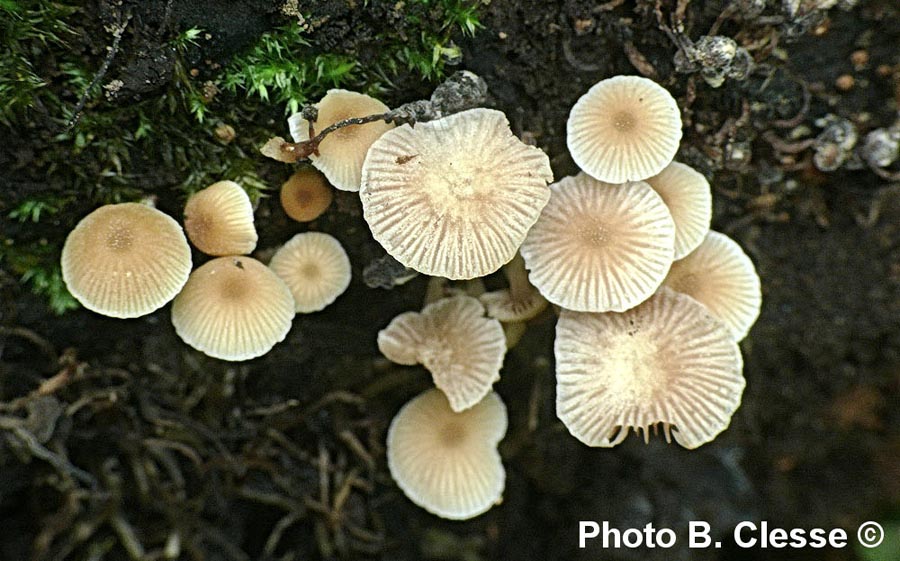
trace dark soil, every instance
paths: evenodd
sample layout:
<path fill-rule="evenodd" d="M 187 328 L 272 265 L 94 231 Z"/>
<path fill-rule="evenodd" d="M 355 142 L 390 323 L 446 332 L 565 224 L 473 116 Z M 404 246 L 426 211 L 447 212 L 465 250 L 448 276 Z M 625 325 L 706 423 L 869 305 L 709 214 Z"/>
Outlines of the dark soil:
<path fill-rule="evenodd" d="M 863 0 L 855 7 L 786 18 L 777 1 L 755 16 L 745 8 L 723 18 L 718 33 L 755 47 L 756 70 L 711 89 L 699 75 L 676 72 L 673 41 L 660 29 L 651 0 L 602 5 L 590 1 L 492 0 L 481 8 L 482 29 L 472 38 L 460 38 L 463 67 L 486 78 L 491 104 L 507 113 L 515 134 L 548 152 L 557 178 L 577 172 L 564 143 L 568 109 L 594 82 L 617 73 L 648 73 L 674 93 L 685 110 L 685 138 L 678 158 L 710 176 L 715 200 L 714 228 L 738 240 L 757 265 L 763 284 L 763 312 L 743 345 L 747 389 L 729 430 L 696 451 L 632 437 L 613 450 L 588 449 L 568 434 L 555 415 L 551 312 L 532 322 L 522 342 L 507 356 L 498 390 L 510 408 L 510 431 L 501 446 L 508 477 L 502 505 L 471 521 L 449 523 L 412 505 L 391 481 L 384 457 L 385 430 L 400 405 L 430 385 L 426 370 L 388 364 L 375 347 L 375 336 L 397 313 L 420 308 L 427 280 L 420 277 L 391 291 L 366 287 L 362 268 L 385 253 L 369 235 L 356 194 L 339 192 L 329 212 L 309 227 L 288 221 L 274 196 L 262 199 L 256 215 L 262 253 L 307 228 L 332 233 L 349 250 L 354 276 L 349 290 L 324 312 L 298 317 L 286 341 L 262 358 L 235 364 L 213 360 L 185 346 L 174 334 L 167 308 L 139 320 L 114 320 L 81 310 L 58 316 L 4 275 L 0 338 L 0 560 L 125 559 L 479 559 L 858 560 L 854 548 L 820 551 L 739 549 L 729 537 L 737 522 L 767 520 L 778 527 L 845 527 L 852 537 L 862 520 L 897 521 L 900 516 L 900 188 L 895 164 L 881 172 L 851 163 L 826 173 L 815 167 L 812 146 L 794 150 L 784 145 L 817 137 L 827 113 L 849 119 L 861 134 L 894 123 L 900 101 L 900 9 L 894 0 Z M 199 25 L 213 37 L 191 53 L 203 73 L 211 73 L 282 19 L 279 1 L 175 2 L 138 2 L 109 76 L 126 84 L 110 103 L 126 104 L 158 94 L 171 77 L 174 54 L 163 48 L 176 31 Z M 316 47 L 359 54 L 376 48 L 382 28 L 403 28 L 403 7 L 393 2 L 299 2 L 316 23 Z M 607 521 L 618 528 L 670 527 L 680 536 L 673 550 L 577 549 L 579 520 Z M 55 187 L 33 183 L 29 162 L 40 162 L 40 137 L 54 134 L 36 116 L 34 137 L 11 131 L 0 154 L 12 203 Z M 146 153 L 137 166 L 162 172 L 144 191 L 158 195 L 160 209 L 179 216 L 178 173 Z M 695 40 L 709 31 L 729 2 L 684 0 L 684 31 Z M 689 551 L 684 537 L 689 520 L 707 520 L 723 548 Z M 405 74 L 384 101 L 392 105 L 429 95 L 432 85 Z M 100 65 L 108 38 L 86 22 L 80 48 Z M 4 238 L 58 236 L 30 225 L 3 220 Z M 261 175 L 277 186 L 291 170 L 260 158 Z M 75 201 L 55 228 L 63 230 L 88 211 L 89 201 Z M 90 3 L 100 24 L 121 16 L 117 3 Z M 843 75 L 854 79 L 850 89 L 837 86 Z M 666 21 L 675 8 L 662 1 Z"/>

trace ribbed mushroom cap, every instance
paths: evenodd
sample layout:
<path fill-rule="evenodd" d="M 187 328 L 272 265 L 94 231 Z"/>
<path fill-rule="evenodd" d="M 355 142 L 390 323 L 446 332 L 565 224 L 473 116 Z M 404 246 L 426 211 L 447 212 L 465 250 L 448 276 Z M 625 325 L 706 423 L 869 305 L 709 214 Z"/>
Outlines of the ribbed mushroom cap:
<path fill-rule="evenodd" d="M 286 214 L 295 221 L 302 222 L 308 222 L 316 219 L 326 211 L 333 199 L 333 191 L 322 173 L 312 168 L 307 168 L 296 172 L 282 185 L 280 193 L 281 204 Z"/>
<path fill-rule="evenodd" d="M 682 136 L 682 126 L 679 109 L 672 95 L 661 86 L 646 78 L 635 76 L 616 76 L 597 83 L 577 101 L 571 110 L 567 125 L 567 144 L 573 159 L 580 168 L 597 179 L 612 183 L 643 180 L 659 173 L 674 158 Z"/>
<path fill-rule="evenodd" d="M 645 300 L 658 288 L 668 271 L 672 261 L 675 227 L 671 216 L 661 197 L 646 183 L 638 181 L 617 186 L 601 182 L 582 173 L 573 177 L 568 177 L 551 186 L 551 200 L 521 247 L 521 253 L 530 272 L 529 279 L 550 302 L 571 310 L 597 312 L 626 310 Z"/>
<path fill-rule="evenodd" d="M 62 277 L 70 293 L 86 308 L 103 315 L 120 318 L 132 318 L 149 314 L 173 299 L 187 281 L 192 265 L 190 249 L 180 225 L 171 217 L 151 207 L 136 202 L 101 206 L 81 220 L 67 237 L 61 256 Z"/>
<path fill-rule="evenodd" d="M 751 260 L 738 244 L 725 235 L 711 230 L 703 243 L 683 259 L 675 262 L 663 284 L 692 297 L 707 307 L 712 314 L 724 322 L 736 340 L 740 341 L 746 336 L 759 315 L 762 300 L 760 279 Z"/>
<path fill-rule="evenodd" d="M 290 329 L 294 313 L 294 301 L 286 284 L 267 267 L 252 257 L 231 257 L 215 258 L 194 271 L 180 294 L 176 297 L 172 307 L 172 322 L 179 337 L 190 346 L 212 357 L 232 361 L 248 360 L 265 354 L 277 343 L 283 340 Z"/>
<path fill-rule="evenodd" d="M 330 304 L 348 288 L 351 278 L 351 267 L 349 259 L 344 249 L 338 240 L 328 234 L 316 232 L 309 232 L 296 235 L 276 252 L 270 262 L 270 267 L 287 285 L 293 296 L 297 312 L 309 313 L 321 310 Z"/>
<path fill-rule="evenodd" d="M 347 126 L 327 135 L 318 147 L 318 155 L 314 154 L 309 157 L 312 164 L 324 174 L 332 185 L 338 189 L 348 191 L 360 191 L 361 171 L 366 154 L 373 142 L 396 125 L 382 121 L 376 121 L 368 124 Z M 389 108 L 381 102 L 365 94 L 339 89 L 331 89 L 315 106 L 318 111 L 318 117 L 314 124 L 315 135 L 334 123 L 347 119 L 389 112 Z M 309 140 L 309 122 L 304 119 L 299 112 L 289 118 L 289 128 L 295 142 Z"/>
<path fill-rule="evenodd" d="M 744 386 L 740 350 L 726 327 L 695 300 L 664 287 L 640 306 L 623 313 L 584 313 L 562 310 L 557 327 L 555 351 L 557 369 L 557 414 L 573 435 L 589 446 L 610 447 L 622 443 L 630 429 L 644 430 L 646 441 L 651 426 L 662 423 L 668 439 L 673 428 L 675 441 L 687 448 L 695 448 L 711 440 L 728 426 L 732 415 L 739 406 Z"/>
<path fill-rule="evenodd" d="M 496 393 L 490 392 L 477 404 L 463 412 L 454 412 L 443 393 L 434 388 L 421 394 L 406 404 L 394 418 L 388 431 L 386 451 L 389 469 L 397 484 L 411 501 L 435 515 L 454 520 L 468 519 L 485 512 L 500 501 L 505 484 L 505 471 L 496 446 L 507 431 L 507 413 L 505 405 Z"/>
<path fill-rule="evenodd" d="M 462 411 L 478 403 L 490 390 L 493 383 L 498 380 L 506 349 L 506 341 L 500 321 L 484 317 L 484 308 L 477 299 L 467 296 L 453 296 L 427 305 L 420 314 L 409 312 L 396 317 L 378 336 L 378 348 L 389 359 L 402 364 L 420 363 L 431 372 L 435 385 L 446 394 L 453 411 Z"/>
<path fill-rule="evenodd" d="M 248 196 L 242 187 L 233 181 L 220 181 L 192 195 L 186 204 L 184 214 L 185 231 L 195 247 L 207 255 L 218 256 L 248 254 L 255 249 L 258 237 L 254 224 L 253 209 Z"/>
<path fill-rule="evenodd" d="M 712 196 L 709 184 L 704 176 L 689 166 L 678 162 L 672 162 L 659 174 L 645 180 L 662 198 L 672 215 L 675 225 L 675 244 L 674 259 L 680 259 L 698 247 L 709 231 L 712 214 Z"/>
<path fill-rule="evenodd" d="M 480 108 L 461 112 L 435 121 L 402 126 L 387 133 L 372 145 L 363 168 L 363 185 L 360 193 L 365 217 L 376 240 L 399 262 L 420 272 L 456 280 L 480 277 L 494 272 L 512 258 L 549 198 L 548 182 L 553 180 L 547 156 L 537 148 L 526 145 L 512 135 L 506 117 L 499 111 Z"/>

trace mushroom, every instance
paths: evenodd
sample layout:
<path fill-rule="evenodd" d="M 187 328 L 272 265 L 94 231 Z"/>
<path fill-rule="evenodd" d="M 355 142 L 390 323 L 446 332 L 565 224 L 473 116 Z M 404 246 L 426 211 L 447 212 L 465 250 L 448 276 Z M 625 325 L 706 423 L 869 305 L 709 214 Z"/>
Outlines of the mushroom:
<path fill-rule="evenodd" d="M 631 428 L 649 438 L 650 427 L 661 423 L 668 442 L 673 434 L 676 442 L 691 449 L 710 441 L 727 426 L 739 405 L 745 384 L 740 351 L 727 328 L 692 298 L 664 287 L 640 306 L 623 313 L 585 313 L 562 310 L 557 327 L 555 349 L 557 376 L 557 415 L 575 437 L 589 446 L 611 447 L 623 442 Z"/>
<path fill-rule="evenodd" d="M 351 266 L 348 256 L 338 240 L 328 234 L 316 232 L 308 232 L 295 235 L 274 254 L 269 265 L 273 272 L 285 282 L 293 295 L 296 313 L 310 313 L 324 309 L 346 290 L 351 280 Z"/>
<path fill-rule="evenodd" d="M 454 520 L 469 519 L 485 512 L 501 501 L 505 483 L 505 471 L 496 446 L 506 433 L 508 421 L 506 407 L 498 395 L 492 391 L 475 405 L 462 412 L 456 412 L 450 406 L 444 394 L 436 389 L 431 389 L 414 398 L 402 407 L 391 423 L 387 438 L 386 451 L 389 470 L 400 488 L 411 501 L 435 515 Z"/>
<path fill-rule="evenodd" d="M 551 200 L 521 246 L 521 253 L 530 272 L 529 279 L 548 301 L 571 310 L 593 312 L 624 311 L 647 299 L 662 283 L 672 263 L 675 231 L 673 219 L 661 197 L 647 183 L 641 182 L 613 185 L 596 180 L 582 172 L 577 176 L 565 178 L 551 186 Z"/>
<path fill-rule="evenodd" d="M 152 207 L 137 203 L 123 203 L 100 207 L 82 219 L 69 234 L 63 247 L 61 258 L 62 277 L 70 293 L 86 308 L 103 315 L 119 318 L 132 318 L 149 314 L 173 299 L 186 283 L 192 266 L 190 249 L 181 227 L 174 219 Z"/>
<path fill-rule="evenodd" d="M 212 357 L 230 361 L 247 360 L 265 354 L 277 343 L 283 340 L 290 329 L 294 313 L 294 302 L 289 289 L 281 279 L 267 267 L 253 258 L 229 256 L 213 259 L 195 270 L 182 291 L 174 300 L 172 308 L 172 322 L 179 337 L 190 346 Z"/>
<path fill-rule="evenodd" d="M 326 136 L 318 146 L 318 150 L 309 157 L 312 164 L 324 174 L 332 185 L 338 189 L 348 191 L 359 191 L 363 162 L 372 143 L 388 131 L 394 128 L 393 124 L 382 121 L 376 121 L 370 123 L 343 127 Z M 341 89 L 331 89 L 315 106 L 317 110 L 317 118 L 313 123 L 316 133 L 337 122 L 351 118 L 361 117 L 389 112 L 389 108 L 381 102 L 367 95 Z M 291 135 L 295 142 L 310 140 L 310 124 L 300 113 L 296 113 L 288 119 Z"/>
<path fill-rule="evenodd" d="M 499 321 L 484 317 L 484 308 L 477 299 L 469 296 L 452 296 L 427 305 L 421 313 L 409 312 L 399 315 L 384 329 L 378 333 L 378 348 L 389 360 L 401 364 L 409 365 L 420 363 L 431 372 L 435 385 L 447 395 L 451 408 L 455 411 L 462 411 L 478 403 L 490 390 L 494 382 L 498 380 L 506 349 L 504 332 Z"/>
<path fill-rule="evenodd" d="M 567 125 L 567 144 L 573 159 L 582 170 L 599 180 L 611 183 L 643 180 L 661 172 L 674 158 L 682 136 L 680 112 L 675 100 L 669 92 L 652 80 L 637 76 L 616 76 L 597 83 L 577 101 L 571 110 Z"/>
<path fill-rule="evenodd" d="M 746 336 L 760 314 L 762 297 L 760 279 L 751 260 L 738 244 L 725 235 L 711 230 L 701 245 L 681 260 L 674 262 L 668 275 L 664 281 L 664 285 L 695 299 L 708 308 L 713 315 L 723 321 L 738 342 Z"/>
<path fill-rule="evenodd" d="M 329 206 L 333 199 L 333 192 L 323 174 L 314 168 L 306 168 L 296 172 L 282 185 L 280 193 L 280 202 L 286 214 L 292 219 L 298 222 L 310 222 L 322 215 Z"/>
<path fill-rule="evenodd" d="M 546 308 L 548 302 L 533 285 L 529 282 L 524 260 L 521 255 L 517 253 L 513 260 L 503 266 L 503 270 L 509 283 L 509 288 L 480 294 L 479 299 L 485 307 L 488 316 L 505 323 L 524 322 L 534 318 Z"/>
<path fill-rule="evenodd" d="M 194 246 L 207 255 L 217 256 L 249 254 L 255 249 L 258 237 L 254 225 L 253 209 L 248 196 L 242 187 L 233 181 L 220 181 L 192 195 L 186 204 L 184 212 L 185 231 Z"/>
<path fill-rule="evenodd" d="M 435 121 L 402 126 L 388 132 L 372 145 L 363 167 L 363 181 L 360 193 L 365 218 L 376 240 L 399 262 L 422 273 L 456 280 L 476 278 L 490 274 L 512 259 L 549 197 L 548 182 L 553 180 L 547 156 L 537 148 L 526 145 L 512 135 L 505 114 L 495 110 L 479 108 L 461 112 Z"/>
<path fill-rule="evenodd" d="M 672 162 L 662 172 L 645 180 L 662 198 L 672 215 L 675 225 L 674 259 L 680 259 L 698 247 L 709 231 L 712 214 L 712 196 L 709 184 L 704 176 L 689 166 L 678 162 Z"/>

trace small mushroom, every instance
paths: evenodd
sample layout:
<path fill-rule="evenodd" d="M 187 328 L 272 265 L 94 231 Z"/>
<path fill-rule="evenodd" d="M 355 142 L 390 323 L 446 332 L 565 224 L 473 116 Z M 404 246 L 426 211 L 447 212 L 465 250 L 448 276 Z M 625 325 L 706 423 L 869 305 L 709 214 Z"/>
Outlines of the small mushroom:
<path fill-rule="evenodd" d="M 662 198 L 672 215 L 675 225 L 674 259 L 680 259 L 698 247 L 709 231 L 712 214 L 712 196 L 709 184 L 704 176 L 689 166 L 678 162 L 672 162 L 662 172 L 645 180 Z"/>
<path fill-rule="evenodd" d="M 487 315 L 505 323 L 514 323 L 525 322 L 537 316 L 547 307 L 548 302 L 528 280 L 524 259 L 517 253 L 513 260 L 503 266 L 503 270 L 509 283 L 509 288 L 480 294 L 479 299 L 486 308 Z"/>
<path fill-rule="evenodd" d="M 316 232 L 308 232 L 296 235 L 275 253 L 270 262 L 270 267 L 288 286 L 294 299 L 296 312 L 309 313 L 322 310 L 336 300 L 348 287 L 351 279 L 351 265 L 346 252 L 338 240 L 328 234 Z"/>
<path fill-rule="evenodd" d="M 505 483 L 505 471 L 496 446 L 506 433 L 508 421 L 506 407 L 498 395 L 492 391 L 475 405 L 460 413 L 451 408 L 444 394 L 436 389 L 431 389 L 412 399 L 396 415 L 389 428 L 386 447 L 388 466 L 392 476 L 406 496 L 416 504 L 435 515 L 454 520 L 469 519 L 485 512 L 501 501 Z"/>
<path fill-rule="evenodd" d="M 82 219 L 69 234 L 63 247 L 61 258 L 62 277 L 70 293 L 86 308 L 100 314 L 118 318 L 132 318 L 149 314 L 173 299 L 186 283 L 192 266 L 191 253 L 183 231 L 174 219 L 152 207 L 136 203 L 123 203 L 100 207 Z"/>
<path fill-rule="evenodd" d="M 277 343 L 283 340 L 290 329 L 294 313 L 294 301 L 286 284 L 267 267 L 253 258 L 228 256 L 213 259 L 195 270 L 182 291 L 175 299 L 172 308 L 172 322 L 179 337 L 190 346 L 214 358 L 231 361 L 247 360 L 265 354 Z"/>
<path fill-rule="evenodd" d="M 191 196 L 185 206 L 184 217 L 185 230 L 191 242 L 202 252 L 210 256 L 243 255 L 248 254 L 255 249 L 258 238 L 254 223 L 253 209 L 248 196 L 242 187 L 233 181 L 219 181 Z"/>
<path fill-rule="evenodd" d="M 673 96 L 661 86 L 649 79 L 636 76 L 616 76 L 597 83 L 575 103 L 570 113 L 567 126 L 567 144 L 573 159 L 580 168 L 593 177 L 609 183 L 643 180 L 661 172 L 674 158 L 682 136 L 682 126 L 679 109 Z"/>
<path fill-rule="evenodd" d="M 286 214 L 292 219 L 298 222 L 310 222 L 322 215 L 330 205 L 333 199 L 333 191 L 322 173 L 312 168 L 307 168 L 296 171 L 282 186 L 280 192 L 280 202 Z"/>

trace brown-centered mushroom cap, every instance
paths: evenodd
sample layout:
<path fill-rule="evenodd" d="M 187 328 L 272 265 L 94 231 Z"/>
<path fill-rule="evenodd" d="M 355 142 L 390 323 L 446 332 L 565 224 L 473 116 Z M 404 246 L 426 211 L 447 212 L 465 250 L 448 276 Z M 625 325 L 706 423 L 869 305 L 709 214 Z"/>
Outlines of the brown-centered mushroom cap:
<path fill-rule="evenodd" d="M 450 406 L 444 394 L 435 388 L 421 394 L 406 404 L 392 421 L 387 438 L 387 458 L 390 471 L 398 485 L 410 500 L 435 515 L 454 520 L 468 519 L 481 514 L 500 502 L 505 483 L 505 472 L 497 447 L 507 430 L 507 414 L 505 405 L 496 393 L 490 392 L 481 401 L 465 411 L 455 412 Z"/>
<path fill-rule="evenodd" d="M 338 240 L 328 234 L 317 232 L 309 232 L 296 235 L 277 251 L 270 261 L 270 267 L 287 285 L 293 296 L 297 312 L 309 313 L 321 310 L 336 300 L 348 287 L 351 279 L 351 267 L 349 259 L 344 249 Z"/>
<path fill-rule="evenodd" d="M 732 415 L 739 406 L 745 384 L 740 351 L 727 328 L 694 299 L 664 287 L 640 306 L 622 313 L 585 313 L 562 310 L 557 327 L 555 349 L 557 372 L 557 414 L 573 435 L 589 446 L 611 447 L 623 441 L 630 430 L 644 431 L 647 439 L 650 427 L 662 424 L 668 439 L 671 433 L 677 442 L 687 448 L 695 448 L 711 440 L 728 426 Z"/>
<path fill-rule="evenodd" d="M 318 153 L 309 157 L 314 166 L 325 174 L 331 184 L 338 189 L 348 191 L 359 191 L 363 162 L 372 143 L 388 131 L 394 128 L 393 124 L 382 121 L 377 121 L 365 124 L 343 127 L 325 137 L 318 147 Z M 314 135 L 333 124 L 346 119 L 385 113 L 390 110 L 385 104 L 365 94 L 339 89 L 331 89 L 315 106 L 318 111 L 318 117 L 314 125 Z M 299 112 L 289 118 L 290 131 L 295 143 L 310 139 L 308 123 Z"/>
<path fill-rule="evenodd" d="M 479 402 L 490 390 L 493 383 L 498 380 L 506 349 L 506 341 L 500 321 L 484 317 L 484 308 L 477 299 L 467 296 L 453 296 L 427 305 L 420 314 L 404 313 L 393 320 L 378 336 L 378 347 L 386 357 L 402 364 L 420 363 L 431 372 L 436 386 L 445 393 L 454 411 L 462 411 Z"/>
<path fill-rule="evenodd" d="M 136 203 L 123 203 L 100 207 L 81 220 L 68 236 L 62 250 L 61 263 L 63 279 L 70 293 L 86 308 L 104 315 L 120 318 L 132 318 L 149 314 L 173 299 L 187 281 L 192 265 L 190 249 L 180 225 L 169 216 L 149 206 Z"/>
<path fill-rule="evenodd" d="M 643 180 L 659 173 L 674 158 L 682 136 L 682 126 L 679 108 L 670 93 L 652 80 L 637 76 L 616 76 L 597 83 L 577 101 L 571 110 L 567 125 L 567 144 L 573 159 L 580 168 L 593 177 L 609 183 Z"/>
<path fill-rule="evenodd" d="M 571 310 L 599 312 L 608 311 L 624 311 L 647 299 L 660 285 L 671 265 L 674 245 L 675 225 L 661 197 L 646 183 L 638 182 L 616 185 L 600 182 L 581 172 L 578 176 L 564 178 L 551 186 L 552 197 L 520 249 L 530 273 L 528 278 L 548 301 Z"/>
<path fill-rule="evenodd" d="M 680 259 L 698 247 L 709 231 L 712 214 L 712 195 L 709 184 L 704 176 L 689 166 L 678 162 L 672 162 L 662 172 L 645 180 L 662 198 L 672 215 L 675 225 L 675 238 L 674 259 Z"/>
<path fill-rule="evenodd" d="M 292 219 L 299 222 L 308 222 L 316 219 L 326 211 L 333 199 L 333 191 L 322 173 L 313 168 L 308 168 L 297 171 L 283 184 L 280 193 L 280 201 L 285 212 Z"/>
<path fill-rule="evenodd" d="M 265 354 L 277 343 L 283 340 L 290 329 L 294 313 L 294 301 L 286 284 L 267 267 L 253 258 L 240 256 L 215 258 L 195 270 L 182 291 L 175 299 L 172 308 L 172 322 L 179 337 L 189 345 L 212 357 L 232 361 L 247 360 Z"/>
<path fill-rule="evenodd" d="M 759 316 L 762 300 L 760 279 L 751 260 L 735 241 L 720 233 L 710 230 L 702 244 L 684 258 L 675 262 L 665 280 L 664 285 L 692 297 L 708 308 L 713 315 L 723 321 L 737 341 L 743 340 Z"/>
<path fill-rule="evenodd" d="M 420 272 L 456 280 L 480 277 L 493 272 L 512 259 L 549 197 L 546 184 L 553 179 L 547 156 L 537 148 L 526 145 L 512 135 L 506 117 L 499 111 L 480 108 L 461 112 L 435 121 L 402 126 L 388 132 L 372 145 L 364 165 L 361 196 L 365 218 L 376 240 L 399 262 Z"/>
<path fill-rule="evenodd" d="M 193 244 L 203 253 L 214 256 L 237 255 L 249 254 L 255 249 L 258 237 L 254 224 L 253 209 L 248 196 L 242 187 L 235 182 L 226 180 L 215 183 L 191 196 L 186 204 L 184 214 L 185 231 Z"/>

